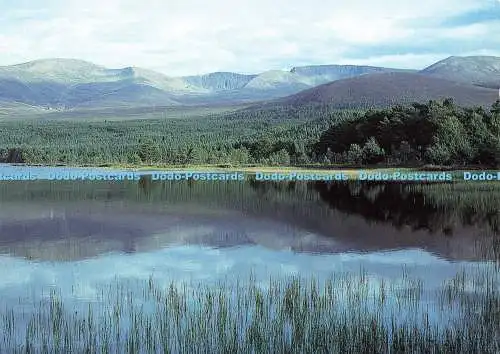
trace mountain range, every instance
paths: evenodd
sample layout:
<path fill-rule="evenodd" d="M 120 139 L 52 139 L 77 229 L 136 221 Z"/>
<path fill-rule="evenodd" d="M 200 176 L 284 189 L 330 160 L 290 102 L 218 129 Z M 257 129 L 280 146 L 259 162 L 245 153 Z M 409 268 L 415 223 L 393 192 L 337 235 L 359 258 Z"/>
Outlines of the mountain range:
<path fill-rule="evenodd" d="M 279 103 L 283 105 L 297 106 L 311 104 L 327 104 L 333 108 L 385 107 L 397 104 L 409 104 L 413 102 L 427 102 L 431 100 L 439 100 L 451 97 L 458 104 L 462 106 L 473 106 L 477 105 L 487 107 L 491 106 L 498 97 L 497 90 L 458 81 L 453 81 L 437 77 L 424 75 L 423 73 L 405 73 L 392 72 L 368 75 L 363 75 L 353 78 L 340 80 L 318 86 L 272 102 L 272 104 Z"/>
<path fill-rule="evenodd" d="M 489 105 L 497 98 L 500 85 L 500 58 L 489 56 L 459 57 L 452 56 L 421 70 L 412 70 L 367 66 L 345 65 L 320 65 L 295 67 L 288 71 L 275 70 L 249 75 L 230 72 L 216 72 L 203 75 L 175 77 L 145 69 L 134 67 L 111 69 L 81 60 L 71 59 L 43 59 L 15 65 L 0 67 L 0 112 L 4 109 L 45 110 L 74 110 L 90 108 L 106 108 L 239 103 L 271 100 L 289 104 L 326 103 L 344 107 L 352 107 L 368 105 L 384 105 L 396 102 L 434 99 L 441 97 L 453 97 L 459 103 L 470 105 Z"/>

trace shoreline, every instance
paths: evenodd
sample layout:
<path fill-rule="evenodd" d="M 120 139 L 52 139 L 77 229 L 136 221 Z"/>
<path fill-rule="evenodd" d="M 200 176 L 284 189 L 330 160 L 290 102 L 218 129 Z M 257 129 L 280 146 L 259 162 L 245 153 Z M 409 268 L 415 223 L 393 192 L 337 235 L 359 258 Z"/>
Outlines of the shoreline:
<path fill-rule="evenodd" d="M 183 166 L 161 165 L 113 165 L 109 164 L 103 165 L 35 165 L 19 164 L 3 164 L 10 167 L 43 168 L 97 169 L 104 173 L 116 171 L 142 173 L 147 174 L 156 172 L 163 175 L 160 180 L 179 180 L 184 179 L 188 180 L 213 181 L 236 180 L 232 178 L 220 177 L 215 178 L 209 175 L 223 175 L 235 174 L 253 176 L 259 181 L 279 182 L 286 181 L 338 181 L 386 182 L 409 183 L 458 183 L 462 182 L 481 183 L 491 183 L 500 182 L 500 170 L 477 170 L 475 165 L 469 169 L 463 166 L 459 169 L 444 170 L 439 168 L 429 169 L 402 167 L 375 167 L 357 168 L 342 166 L 283 167 L 271 166 L 226 166 L 216 165 L 212 166 L 202 165 Z M 176 174 L 191 175 L 183 177 L 173 176 Z M 209 177 L 194 177 L 193 175 L 205 175 Z M 238 181 L 246 178 L 239 176 Z M 0 175 L 2 169 L 2 163 L 0 165 Z"/>

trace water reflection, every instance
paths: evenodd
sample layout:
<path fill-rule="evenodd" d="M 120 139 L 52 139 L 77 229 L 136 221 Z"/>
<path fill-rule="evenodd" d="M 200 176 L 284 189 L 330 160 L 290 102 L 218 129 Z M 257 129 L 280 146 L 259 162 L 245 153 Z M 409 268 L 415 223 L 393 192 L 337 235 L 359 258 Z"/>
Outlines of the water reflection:
<path fill-rule="evenodd" d="M 421 309 L 429 309 L 431 321 L 440 321 L 452 312 L 437 309 L 436 290 L 462 270 L 471 275 L 492 274 L 494 288 L 498 290 L 499 226 L 500 188 L 495 185 L 473 188 L 469 185 L 451 185 L 340 183 L 277 183 L 248 180 L 244 182 L 158 182 L 145 175 L 138 181 L 113 182 L 109 181 L 54 182 L 45 180 L 25 182 L 0 181 L 0 266 L 3 272 L 0 281 L 0 307 L 15 308 L 18 328 L 27 328 L 34 304 L 47 297 L 48 289 L 56 286 L 68 309 L 85 309 L 88 301 L 99 302 L 100 289 L 107 285 L 130 280 L 147 281 L 151 275 L 162 289 L 171 283 L 216 284 L 220 281 L 245 281 L 251 272 L 260 286 L 266 287 L 270 276 L 281 280 L 291 276 L 312 277 L 322 282 L 338 271 L 356 276 L 364 269 L 370 275 L 362 283 L 376 293 L 382 283 L 389 285 L 404 296 L 416 283 L 403 284 L 407 276 L 422 280 Z M 397 309 L 399 319 L 404 320 L 403 312 L 420 316 L 412 307 Z M 386 306 L 387 314 L 394 312 L 394 300 Z M 471 283 L 462 285 L 467 298 Z M 139 286 L 133 290 L 142 295 L 144 288 Z M 107 312 L 111 303 L 104 303 Z M 24 332 L 17 333 L 22 341 Z"/>
<path fill-rule="evenodd" d="M 491 184 L 486 188 L 480 186 L 465 192 L 448 184 L 417 184 L 387 183 L 338 183 L 334 184 L 318 183 L 314 186 L 321 198 L 333 208 L 347 213 L 362 215 L 366 220 L 388 222 L 397 228 L 410 227 L 414 230 L 424 230 L 434 233 L 441 233 L 452 236 L 456 226 L 475 226 L 488 228 L 495 233 L 499 233 L 500 217 L 500 186 Z M 474 199 L 478 200 L 483 205 L 474 205 Z M 470 199 L 465 204 L 463 199 Z M 492 194 L 497 198 L 491 198 Z"/>
<path fill-rule="evenodd" d="M 270 249 L 312 253 L 375 252 L 391 250 L 422 249 L 448 260 L 496 260 L 499 253 L 498 235 L 500 195 L 500 188 L 492 184 L 489 190 L 471 189 L 461 190 L 459 186 L 450 185 L 342 183 L 280 183 L 250 181 L 242 182 L 153 182 L 149 176 L 144 176 L 137 182 L 66 182 L 65 181 L 0 182 L 0 251 L 6 254 L 38 260 L 73 260 L 95 257 L 103 253 L 115 251 L 126 253 L 159 249 L 167 246 L 196 244 L 219 248 L 252 245 L 259 245 Z"/>

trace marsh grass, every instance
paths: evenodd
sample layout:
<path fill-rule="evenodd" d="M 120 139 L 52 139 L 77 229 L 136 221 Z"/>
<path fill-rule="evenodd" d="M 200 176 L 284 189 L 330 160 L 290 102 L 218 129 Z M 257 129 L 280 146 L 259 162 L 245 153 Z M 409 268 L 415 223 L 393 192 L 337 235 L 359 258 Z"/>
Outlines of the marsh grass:
<path fill-rule="evenodd" d="M 66 306 L 57 290 L 53 290 L 29 312 L 18 313 L 14 308 L 6 308 L 1 317 L 0 324 L 1 331 L 0 352 L 19 353 L 244 353 L 397 353 L 410 352 L 443 353 L 498 353 L 500 349 L 500 302 L 497 273 L 484 273 L 480 276 L 460 273 L 435 294 L 426 294 L 421 280 L 410 278 L 405 271 L 397 283 L 377 281 L 363 272 L 358 275 L 336 273 L 324 282 L 296 277 L 257 282 L 253 276 L 245 283 L 220 282 L 214 285 L 176 284 L 160 287 L 153 278 L 133 285 L 122 282 L 101 289 L 97 300 L 81 306 Z M 425 298 L 434 300 L 426 303 Z"/>

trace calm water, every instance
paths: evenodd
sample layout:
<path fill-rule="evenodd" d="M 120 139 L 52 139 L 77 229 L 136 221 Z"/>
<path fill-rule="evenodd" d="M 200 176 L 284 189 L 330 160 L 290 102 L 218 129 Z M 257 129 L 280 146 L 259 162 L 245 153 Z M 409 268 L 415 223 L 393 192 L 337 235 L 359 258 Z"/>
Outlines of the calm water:
<path fill-rule="evenodd" d="M 425 291 L 431 292 L 463 270 L 470 273 L 497 270 L 499 257 L 500 185 L 426 185 L 333 183 L 239 182 L 157 182 L 144 175 L 139 182 L 0 181 L 0 302 L 2 306 L 14 306 L 21 298 L 27 303 L 39 301 L 51 286 L 59 288 L 65 301 L 73 302 L 95 300 L 101 287 L 117 280 L 146 280 L 152 275 L 160 286 L 175 282 L 215 283 L 220 280 L 246 280 L 252 272 L 264 285 L 270 275 L 278 278 L 293 275 L 325 279 L 333 272 L 348 272 L 356 274 L 365 269 L 373 285 L 383 281 L 399 283 L 403 271 L 413 277 L 422 279 Z M 55 170 L 46 168 L 2 167 L 2 172 L 32 172 L 42 178 Z M 430 295 L 425 301 L 434 301 Z"/>

